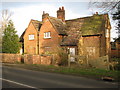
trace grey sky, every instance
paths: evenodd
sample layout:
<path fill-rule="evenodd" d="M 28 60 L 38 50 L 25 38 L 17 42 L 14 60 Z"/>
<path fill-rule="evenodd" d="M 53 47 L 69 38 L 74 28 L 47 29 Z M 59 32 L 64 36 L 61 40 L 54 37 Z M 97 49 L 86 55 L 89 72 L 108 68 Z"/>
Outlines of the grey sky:
<path fill-rule="evenodd" d="M 56 17 L 56 12 L 59 8 L 59 7 L 63 6 L 65 7 L 66 15 L 66 19 L 73 19 L 83 17 L 90 16 L 96 12 L 100 12 L 96 9 L 89 9 L 88 7 L 88 3 L 90 2 L 2 2 L 2 9 L 7 9 L 14 13 L 12 17 L 10 18 L 13 20 L 14 24 L 19 36 L 20 36 L 25 29 L 28 25 L 31 19 L 33 19 L 41 21 L 42 12 L 44 11 L 48 13 L 49 13 L 50 16 Z M 112 31 L 112 37 L 116 37 L 116 33 Z"/>

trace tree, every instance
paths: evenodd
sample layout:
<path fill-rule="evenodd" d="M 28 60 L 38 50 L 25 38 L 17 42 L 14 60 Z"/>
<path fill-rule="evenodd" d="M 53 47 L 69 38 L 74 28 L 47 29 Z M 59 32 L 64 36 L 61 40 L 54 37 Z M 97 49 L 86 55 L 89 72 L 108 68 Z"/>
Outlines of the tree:
<path fill-rule="evenodd" d="M 9 21 L 11 16 L 12 16 L 12 12 L 10 12 L 10 11 L 6 9 L 7 10 L 3 10 L 1 11 L 0 22 L 0 54 L 2 51 L 2 36 L 3 32 L 5 29 Z"/>
<path fill-rule="evenodd" d="M 102 11 L 100 12 L 109 12 L 114 11 L 117 6 L 118 8 L 118 6 L 120 3 L 120 1 L 118 0 L 114 1 L 116 0 L 108 0 L 110 1 L 106 0 L 104 1 L 106 2 L 94 2 L 94 0 L 93 1 L 91 0 L 91 2 L 89 2 L 89 8 L 96 8 L 100 10 Z"/>
<path fill-rule="evenodd" d="M 13 22 L 10 20 L 8 23 L 8 24 L 3 32 L 2 46 L 2 52 L 5 53 L 18 53 L 20 49 L 19 37 L 18 36 L 16 33 L 18 32 L 15 30 Z"/>
<path fill-rule="evenodd" d="M 11 16 L 12 16 L 12 12 L 8 11 L 10 10 L 4 9 L 6 10 L 2 10 L 2 19 L 0 23 L 1 23 L 1 26 L 0 26 L 2 30 L 4 30 L 10 20 Z"/>
<path fill-rule="evenodd" d="M 118 38 L 120 38 L 120 3 L 117 8 L 117 10 L 113 15 L 113 20 L 117 20 L 117 24 L 116 28 L 118 31 Z"/>

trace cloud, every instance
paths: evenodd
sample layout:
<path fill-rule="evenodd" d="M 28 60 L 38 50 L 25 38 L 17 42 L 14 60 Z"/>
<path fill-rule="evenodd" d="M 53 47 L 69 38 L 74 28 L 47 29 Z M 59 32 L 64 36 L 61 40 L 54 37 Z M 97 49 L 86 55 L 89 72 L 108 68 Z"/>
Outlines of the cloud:
<path fill-rule="evenodd" d="M 27 27 L 31 19 L 33 19 L 41 21 L 43 11 L 45 11 L 45 12 L 50 14 L 48 15 L 55 17 L 57 16 L 56 11 L 57 11 L 59 7 L 57 5 L 51 4 L 39 4 L 35 5 L 32 5 L 26 6 L 15 8 L 11 8 L 10 11 L 14 13 L 12 17 L 12 19 L 14 23 L 15 27 L 18 32 L 19 37 Z M 76 13 L 75 13 L 67 8 L 65 8 L 66 14 L 66 19 L 71 19 L 78 18 L 82 16 L 85 16 L 81 14 L 82 15 L 80 15 Z"/>
<path fill-rule="evenodd" d="M 33 5 L 29 6 L 27 6 L 16 8 L 11 8 L 10 11 L 14 13 L 12 17 L 11 17 L 14 23 L 15 27 L 18 32 L 19 36 L 20 36 L 25 29 L 25 27 L 26 29 L 31 19 L 33 19 L 41 21 L 43 9 L 45 10 L 43 11 L 47 11 L 45 12 L 52 14 L 53 11 L 47 9 L 49 8 L 53 10 L 55 9 L 54 6 L 46 5 L 39 5 L 41 6 L 37 5 L 35 6 Z"/>
<path fill-rule="evenodd" d="M 57 15 L 56 11 L 60 8 L 57 6 L 64 6 L 65 8 L 65 16 L 66 20 L 71 19 L 73 19 L 83 17 L 90 16 L 92 15 L 91 11 L 84 8 L 79 10 L 78 8 L 79 11 L 77 12 L 71 8 L 70 7 L 71 3 L 69 6 L 65 5 L 64 4 L 64 3 L 57 4 L 55 3 L 45 3 L 29 4 L 25 6 L 25 2 L 23 6 L 22 5 L 19 7 L 15 7 L 9 8 L 10 11 L 14 13 L 12 17 L 11 17 L 14 23 L 15 27 L 17 31 L 17 34 L 20 36 L 24 31 L 27 27 L 31 19 L 37 20 L 41 21 L 42 17 L 42 14 L 44 10 L 47 14 L 48 12 L 50 16 L 56 17 Z M 113 34 L 110 36 L 115 37 L 116 34 L 112 32 Z"/>

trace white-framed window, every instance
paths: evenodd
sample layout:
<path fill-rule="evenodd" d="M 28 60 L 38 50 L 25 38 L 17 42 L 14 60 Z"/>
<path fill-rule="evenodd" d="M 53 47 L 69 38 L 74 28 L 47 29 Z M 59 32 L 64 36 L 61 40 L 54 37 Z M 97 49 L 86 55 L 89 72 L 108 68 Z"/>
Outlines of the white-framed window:
<path fill-rule="evenodd" d="M 75 48 L 69 48 L 70 56 L 71 54 L 70 61 L 71 62 L 75 62 L 75 56 L 74 58 L 75 54 Z"/>
<path fill-rule="evenodd" d="M 29 35 L 29 40 L 34 40 L 34 35 L 32 34 Z"/>
<path fill-rule="evenodd" d="M 50 36 L 51 33 L 49 32 L 45 32 L 44 34 L 44 38 L 51 38 L 51 34 Z"/>

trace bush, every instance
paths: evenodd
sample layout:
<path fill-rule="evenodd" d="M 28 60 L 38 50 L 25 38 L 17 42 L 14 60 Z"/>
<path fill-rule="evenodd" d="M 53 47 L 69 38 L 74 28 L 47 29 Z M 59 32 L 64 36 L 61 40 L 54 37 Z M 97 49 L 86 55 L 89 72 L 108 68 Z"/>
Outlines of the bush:
<path fill-rule="evenodd" d="M 66 51 L 65 52 L 64 48 L 60 48 L 58 54 L 60 58 L 60 64 L 58 65 L 62 65 L 66 66 L 68 63 L 68 55 Z"/>
<path fill-rule="evenodd" d="M 120 63 L 119 63 L 114 66 L 115 70 L 120 70 Z"/>

